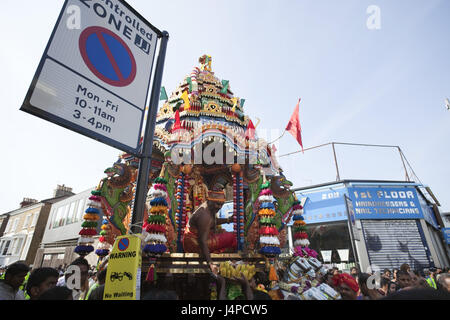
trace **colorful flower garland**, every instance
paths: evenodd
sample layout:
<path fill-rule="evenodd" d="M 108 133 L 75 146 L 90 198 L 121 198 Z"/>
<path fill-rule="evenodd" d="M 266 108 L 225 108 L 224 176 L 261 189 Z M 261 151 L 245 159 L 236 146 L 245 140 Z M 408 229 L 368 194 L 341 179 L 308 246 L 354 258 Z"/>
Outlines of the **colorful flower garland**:
<path fill-rule="evenodd" d="M 160 177 L 155 179 L 155 183 L 150 190 L 149 194 L 150 198 L 150 210 L 147 221 L 143 225 L 143 235 L 145 232 L 145 245 L 143 249 L 144 253 L 156 255 L 157 254 L 161 254 L 167 251 L 166 225 L 165 225 L 168 212 L 167 193 L 167 182 L 164 178 Z"/>
<path fill-rule="evenodd" d="M 88 206 L 83 217 L 84 221 L 82 224 L 82 229 L 79 233 L 80 237 L 78 241 L 78 244 L 74 250 L 74 252 L 83 257 L 94 251 L 94 247 L 92 245 L 94 241 L 93 237 L 97 235 L 96 229 L 98 225 L 97 221 L 100 219 L 100 214 L 102 213 L 100 195 L 100 191 L 95 190 L 90 193 L 92 194 L 89 199 Z"/>
<path fill-rule="evenodd" d="M 245 238 L 244 233 L 244 206 L 243 177 L 240 165 L 233 165 L 232 169 L 233 173 L 233 231 L 237 241 L 237 247 L 238 251 L 243 250 Z"/>
<path fill-rule="evenodd" d="M 258 212 L 259 222 L 260 229 L 259 230 L 260 253 L 267 256 L 273 256 L 281 254 L 280 244 L 279 240 L 277 236 L 279 233 L 275 225 L 274 216 L 275 218 L 275 211 L 274 198 L 271 191 L 270 186 L 270 182 L 266 182 L 261 185 L 261 190 L 258 198 L 259 204 L 259 208 Z"/>
<path fill-rule="evenodd" d="M 189 176 L 181 171 L 177 181 L 177 188 L 176 192 L 177 206 L 176 213 L 175 217 L 178 230 L 177 235 L 177 251 L 181 254 L 183 251 L 182 238 L 186 227 L 188 216 L 188 209 L 186 205 L 187 201 L 186 200 L 187 194 L 186 192 L 189 188 Z"/>
<path fill-rule="evenodd" d="M 313 257 L 313 258 L 317 257 L 317 252 L 309 248 L 309 243 L 308 236 L 306 232 L 307 228 L 302 215 L 302 210 L 303 208 L 298 200 L 295 201 L 292 207 L 292 211 L 294 223 L 293 225 L 294 251 L 294 256 L 307 257 Z"/>
<path fill-rule="evenodd" d="M 103 259 L 105 257 L 110 253 L 111 245 L 107 242 L 106 238 L 109 234 L 111 231 L 111 227 L 106 217 L 103 217 L 101 229 L 100 234 L 99 243 L 95 252 L 99 259 Z"/>

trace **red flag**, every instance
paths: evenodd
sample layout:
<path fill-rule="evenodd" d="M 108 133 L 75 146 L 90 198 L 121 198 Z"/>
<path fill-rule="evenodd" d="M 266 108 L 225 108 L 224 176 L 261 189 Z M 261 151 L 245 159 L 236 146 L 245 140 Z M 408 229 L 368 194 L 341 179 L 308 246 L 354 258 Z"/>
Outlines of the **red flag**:
<path fill-rule="evenodd" d="M 175 132 L 177 130 L 181 129 L 181 125 L 179 111 L 178 109 L 175 114 L 175 121 L 172 127 L 171 132 Z"/>
<path fill-rule="evenodd" d="M 245 136 L 247 139 L 251 139 L 254 140 L 255 138 L 255 128 L 251 120 L 249 120 L 249 121 L 246 132 L 245 131 Z"/>
<path fill-rule="evenodd" d="M 289 122 L 285 130 L 289 132 L 298 142 L 302 148 L 302 153 L 303 151 L 303 147 L 301 135 L 301 127 L 299 119 L 299 105 L 301 100 L 300 98 L 297 104 Z"/>

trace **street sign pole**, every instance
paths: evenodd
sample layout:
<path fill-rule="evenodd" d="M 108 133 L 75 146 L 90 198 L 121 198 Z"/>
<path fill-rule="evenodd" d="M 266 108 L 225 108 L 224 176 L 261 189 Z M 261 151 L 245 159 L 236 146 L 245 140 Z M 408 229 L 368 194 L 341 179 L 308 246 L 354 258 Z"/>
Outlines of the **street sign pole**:
<path fill-rule="evenodd" d="M 161 42 L 154 78 L 153 85 L 151 93 L 149 113 L 147 116 L 147 120 L 143 140 L 143 144 L 136 186 L 133 210 L 130 230 L 133 233 L 140 233 L 141 231 L 144 215 L 145 204 L 148 190 L 148 183 L 152 157 L 152 150 L 155 126 L 162 81 L 167 45 L 169 38 L 169 33 L 163 30 Z"/>

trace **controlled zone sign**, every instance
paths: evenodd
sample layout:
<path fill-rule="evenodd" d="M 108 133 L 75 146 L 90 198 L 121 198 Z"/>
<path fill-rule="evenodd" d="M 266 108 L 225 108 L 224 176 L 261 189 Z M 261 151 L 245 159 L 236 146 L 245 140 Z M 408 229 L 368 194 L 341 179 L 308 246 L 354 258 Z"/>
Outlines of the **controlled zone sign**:
<path fill-rule="evenodd" d="M 140 300 L 141 269 L 142 260 L 141 251 L 141 239 L 136 235 L 127 235 L 116 238 L 116 240 L 109 258 L 105 283 L 104 300 Z"/>
<path fill-rule="evenodd" d="M 127 152 L 138 154 L 139 145 L 158 38 L 162 33 L 148 22 L 123 0 L 66 0 L 21 109 L 24 111 Z"/>

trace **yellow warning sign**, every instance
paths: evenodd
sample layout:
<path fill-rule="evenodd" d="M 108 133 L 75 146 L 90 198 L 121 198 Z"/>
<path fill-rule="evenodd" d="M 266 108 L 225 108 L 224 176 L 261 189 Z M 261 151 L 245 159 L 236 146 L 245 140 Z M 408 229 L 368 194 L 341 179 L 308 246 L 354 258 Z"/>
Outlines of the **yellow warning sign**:
<path fill-rule="evenodd" d="M 104 294 L 104 300 L 140 300 L 141 267 L 142 260 L 141 255 L 141 239 L 136 235 L 127 235 L 118 237 L 115 242 L 111 253 L 109 257 Z"/>

